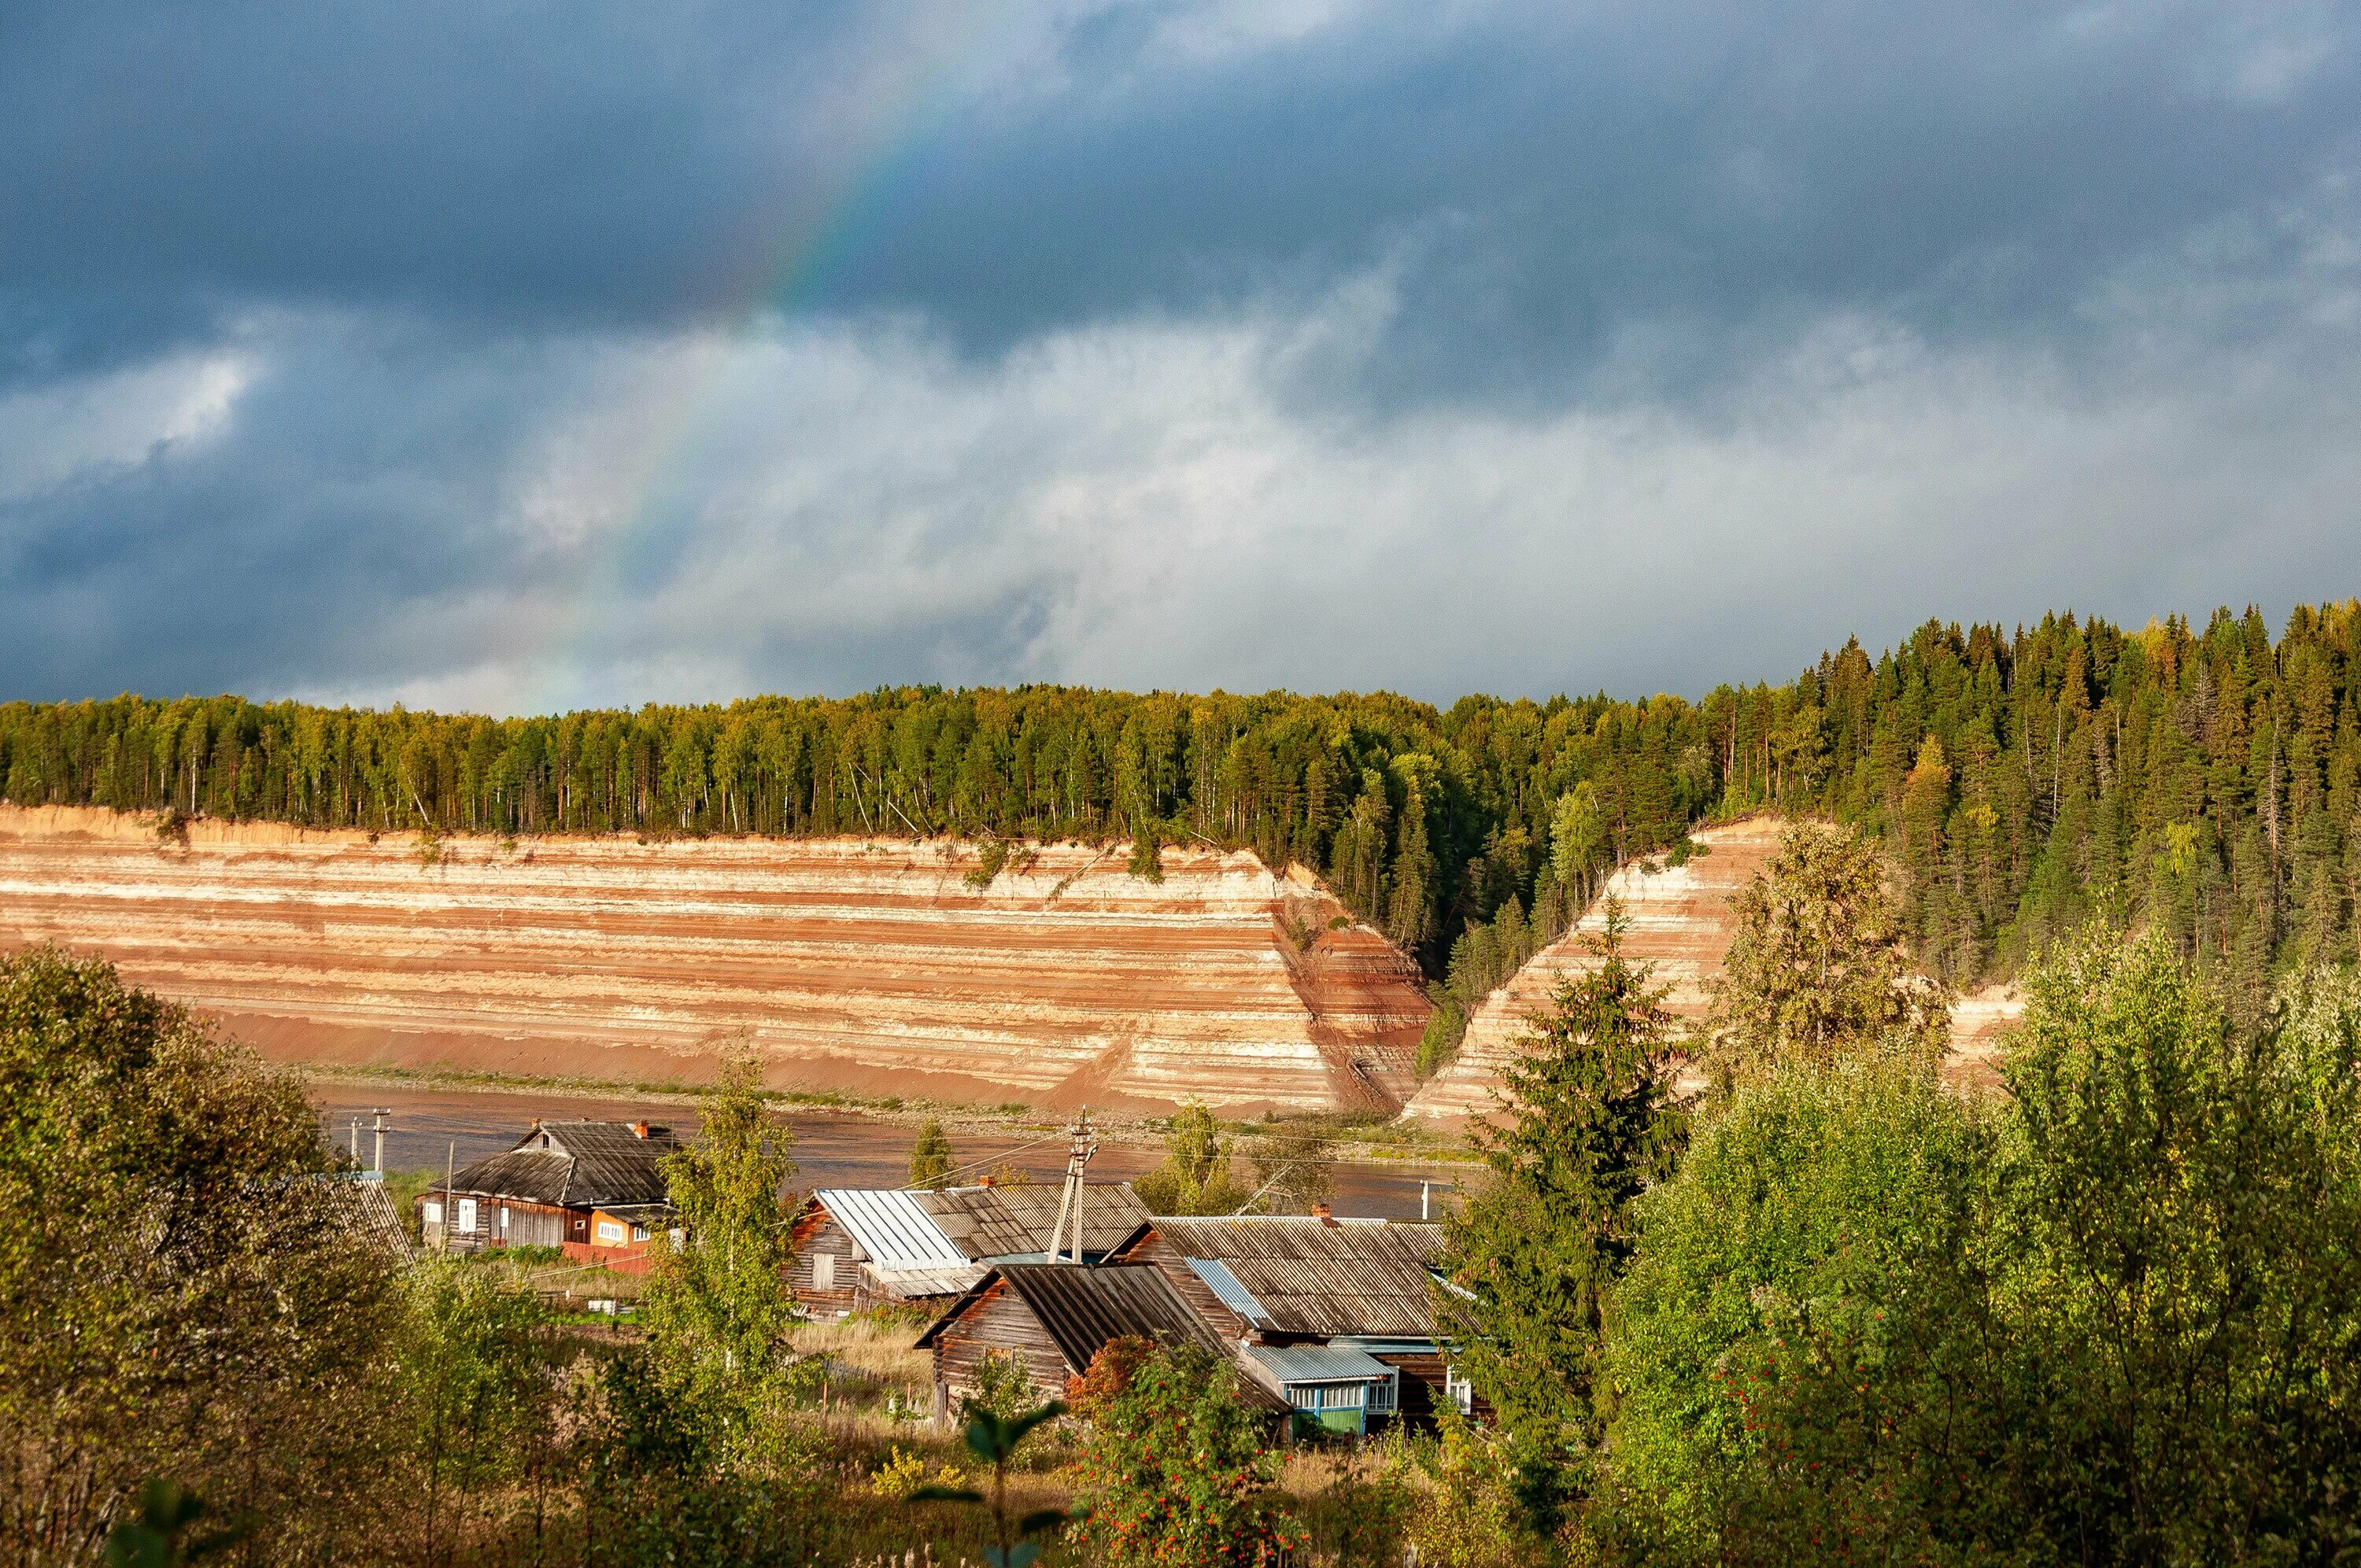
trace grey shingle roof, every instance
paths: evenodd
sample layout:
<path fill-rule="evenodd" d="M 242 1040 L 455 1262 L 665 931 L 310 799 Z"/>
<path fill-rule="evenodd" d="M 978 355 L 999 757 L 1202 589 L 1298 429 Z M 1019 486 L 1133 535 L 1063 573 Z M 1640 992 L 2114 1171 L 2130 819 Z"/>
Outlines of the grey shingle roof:
<path fill-rule="evenodd" d="M 650 1127 L 646 1137 L 638 1136 L 631 1124 L 566 1120 L 543 1123 L 509 1151 L 478 1162 L 456 1173 L 448 1183 L 451 1191 L 571 1208 L 668 1203 L 670 1195 L 658 1162 L 682 1146 L 667 1128 Z"/>
<path fill-rule="evenodd" d="M 1272 1332 L 1323 1336 L 1433 1337 L 1436 1332 L 1430 1298 L 1432 1266 L 1443 1250 L 1443 1228 L 1433 1224 L 1326 1223 L 1316 1218 L 1243 1216 L 1208 1219 L 1156 1218 L 1153 1230 L 1247 1322 Z M 1231 1299 L 1231 1285 L 1249 1297 L 1260 1312 L 1245 1310 Z M 1200 1260 L 1219 1266 L 1214 1270 L 1193 1266 Z"/>
<path fill-rule="evenodd" d="M 918 1338 L 917 1347 L 927 1348 L 998 1279 L 1033 1311 L 1071 1367 L 1081 1372 L 1110 1340 L 1129 1335 L 1196 1344 L 1226 1356 L 1227 1347 L 1181 1298 L 1159 1270 L 1149 1265 L 1106 1265 L 1095 1266 L 1042 1264 L 1003 1264 L 995 1266 Z"/>
<path fill-rule="evenodd" d="M 1062 1183 L 1021 1186 L 962 1187 L 909 1194 L 934 1220 L 940 1232 L 971 1260 L 1040 1255 L 1047 1251 L 1057 1221 Z M 1148 1217 L 1147 1210 L 1126 1184 L 1085 1184 L 1081 1215 L 1084 1255 L 1105 1255 L 1129 1237 Z M 1071 1222 L 1066 1245 L 1071 1246 Z"/>

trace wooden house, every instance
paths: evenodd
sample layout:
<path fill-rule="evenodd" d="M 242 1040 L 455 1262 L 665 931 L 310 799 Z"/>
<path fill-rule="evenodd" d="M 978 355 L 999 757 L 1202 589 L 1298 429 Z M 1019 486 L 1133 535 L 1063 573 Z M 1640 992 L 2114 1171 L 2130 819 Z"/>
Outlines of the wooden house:
<path fill-rule="evenodd" d="M 939 1305 L 971 1289 L 996 1262 L 1043 1261 L 1056 1227 L 1061 1193 L 1060 1187 L 978 1185 L 929 1191 L 823 1188 L 811 1194 L 794 1224 L 792 1288 L 807 1312 L 840 1314 L 893 1301 Z M 1126 1184 L 1084 1185 L 1081 1190 L 1079 1233 L 1084 1263 L 1099 1262 L 1131 1237 L 1148 1218 Z M 1071 1245 L 1075 1223 L 1070 1218 L 1063 1255 Z"/>
<path fill-rule="evenodd" d="M 417 1199 L 422 1234 L 428 1245 L 460 1251 L 514 1245 L 557 1245 L 572 1257 L 620 1266 L 643 1266 L 646 1248 L 667 1234 L 673 1213 L 660 1161 L 682 1146 L 668 1129 L 642 1122 L 555 1121 L 539 1123 L 511 1149 L 466 1168 Z"/>
<path fill-rule="evenodd" d="M 1060 1395 L 1111 1340 L 1134 1335 L 1171 1343 L 1194 1343 L 1226 1358 L 1230 1351 L 1180 1296 L 1161 1271 L 1147 1265 L 1010 1264 L 994 1266 L 949 1306 L 916 1343 L 933 1354 L 936 1419 L 947 1419 L 958 1397 L 977 1388 L 979 1367 L 988 1354 L 1015 1357 L 1046 1398 Z M 1249 1397 L 1276 1414 L 1282 1409 L 1269 1394 L 1249 1382 Z"/>
<path fill-rule="evenodd" d="M 1222 1338 L 1238 1345 L 1246 1368 L 1318 1426 L 1331 1431 L 1366 1432 L 1397 1419 L 1431 1421 L 1440 1400 L 1449 1399 L 1468 1415 L 1489 1414 L 1451 1365 L 1433 1311 L 1444 1234 L 1439 1225 L 1337 1219 L 1321 1215 L 1152 1219 L 1113 1254 L 1118 1261 L 1153 1265 Z"/>

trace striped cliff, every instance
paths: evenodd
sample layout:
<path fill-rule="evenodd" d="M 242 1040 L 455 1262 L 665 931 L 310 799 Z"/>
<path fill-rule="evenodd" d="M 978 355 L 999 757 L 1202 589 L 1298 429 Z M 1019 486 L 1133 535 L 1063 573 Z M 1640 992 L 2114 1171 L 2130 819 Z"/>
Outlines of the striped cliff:
<path fill-rule="evenodd" d="M 1620 900 L 1629 924 L 1624 945 L 1627 959 L 1653 965 L 1655 982 L 1669 987 L 1666 1004 L 1682 1025 L 1701 1029 L 1710 1001 L 1708 983 L 1719 972 L 1732 930 L 1729 898 L 1760 872 L 1776 849 L 1784 823 L 1777 817 L 1763 817 L 1697 830 L 1692 838 L 1705 851 L 1674 867 L 1658 859 L 1631 862 L 1618 871 L 1576 927 L 1535 956 L 1488 999 L 1471 1018 L 1457 1058 L 1416 1092 L 1404 1114 L 1452 1126 L 1486 1113 L 1531 1014 L 1551 997 L 1560 976 L 1593 962 L 1586 943 L 1603 927 L 1606 900 Z"/>
<path fill-rule="evenodd" d="M 977 844 L 887 839 L 420 839 L 199 820 L 161 839 L 154 821 L 95 810 L 0 808 L 0 946 L 55 943 L 113 959 L 130 981 L 198 1007 L 277 1060 L 648 1082 L 703 1080 L 725 1049 L 742 1040 L 775 1086 L 1151 1111 L 1193 1097 L 1224 1110 L 1398 1110 L 1430 1007 L 1415 966 L 1298 871 L 1277 875 L 1248 851 L 1168 849 L 1160 883 L 1126 874 L 1127 845 L 1015 845 L 986 885 Z"/>

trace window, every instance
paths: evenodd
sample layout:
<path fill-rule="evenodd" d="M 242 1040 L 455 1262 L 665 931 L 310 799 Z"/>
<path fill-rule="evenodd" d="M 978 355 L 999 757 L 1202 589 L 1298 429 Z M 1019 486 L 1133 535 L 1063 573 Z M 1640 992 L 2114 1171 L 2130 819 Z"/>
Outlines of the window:
<path fill-rule="evenodd" d="M 464 1233 L 473 1233 L 477 1227 L 477 1204 L 474 1199 L 459 1199 L 457 1204 L 457 1229 Z"/>
<path fill-rule="evenodd" d="M 601 1242 L 613 1243 L 620 1243 L 624 1240 L 625 1234 L 623 1226 L 616 1222 L 601 1220 L 598 1223 L 597 1230 L 598 1238 Z"/>
<path fill-rule="evenodd" d="M 815 1255 L 813 1261 L 813 1288 L 817 1290 L 832 1290 L 835 1287 L 835 1269 L 836 1258 L 834 1255 L 822 1253 Z"/>
<path fill-rule="evenodd" d="M 1341 1384 L 1315 1385 L 1298 1388 L 1294 1401 L 1300 1408 L 1311 1410 L 1343 1409 L 1358 1409 L 1363 1406 L 1365 1384 Z"/>

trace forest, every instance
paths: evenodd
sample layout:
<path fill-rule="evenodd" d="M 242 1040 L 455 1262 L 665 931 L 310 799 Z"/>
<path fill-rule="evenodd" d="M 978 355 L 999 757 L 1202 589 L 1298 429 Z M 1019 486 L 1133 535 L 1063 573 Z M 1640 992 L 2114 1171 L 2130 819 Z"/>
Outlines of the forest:
<path fill-rule="evenodd" d="M 2250 1007 L 2290 966 L 2356 951 L 2355 878 L 2361 875 L 2361 718 L 2355 710 L 2361 603 L 2295 609 L 2275 640 L 2259 610 L 2125 629 L 2063 612 L 2015 631 L 1930 622 L 1875 658 L 1851 640 L 1785 685 L 1721 685 L 1702 698 L 1463 698 L 1445 710 L 1392 695 L 1136 695 L 1068 687 L 882 689 L 860 696 L 502 718 L 195 697 L 0 705 L 0 797 L 21 806 L 77 805 L 379 831 L 1121 838 L 1250 847 L 1274 865 L 1299 860 L 1422 961 L 1451 1011 L 1464 1011 L 1577 914 L 1604 873 L 1633 856 L 1684 850 L 1691 825 L 1762 808 L 1828 817 L 1882 839 L 1903 883 L 1903 927 L 1925 968 L 1955 984 L 2011 973 L 2093 914 L 2157 929 Z"/>

